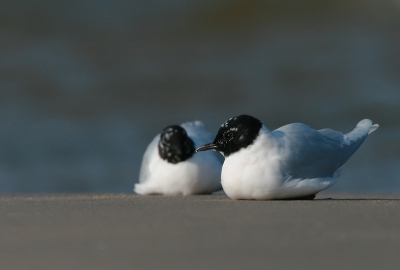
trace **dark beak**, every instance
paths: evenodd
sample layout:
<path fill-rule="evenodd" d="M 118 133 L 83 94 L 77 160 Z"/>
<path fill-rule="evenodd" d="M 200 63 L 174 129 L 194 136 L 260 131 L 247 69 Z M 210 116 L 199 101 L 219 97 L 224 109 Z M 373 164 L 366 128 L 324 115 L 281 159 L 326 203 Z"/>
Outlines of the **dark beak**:
<path fill-rule="evenodd" d="M 217 145 L 213 143 L 208 143 L 210 144 L 206 144 L 197 148 L 195 152 L 205 151 L 210 150 L 218 150 L 218 146 Z"/>

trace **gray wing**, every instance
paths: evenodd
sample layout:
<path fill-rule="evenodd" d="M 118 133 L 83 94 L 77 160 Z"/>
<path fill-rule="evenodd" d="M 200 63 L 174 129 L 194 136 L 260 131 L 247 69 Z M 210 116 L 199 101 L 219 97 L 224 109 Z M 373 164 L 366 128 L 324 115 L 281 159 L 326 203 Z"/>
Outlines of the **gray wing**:
<path fill-rule="evenodd" d="M 196 146 L 196 148 L 204 144 L 209 143 L 213 141 L 215 137 L 216 136 L 206 130 L 203 123 L 200 121 L 194 121 L 192 122 L 187 122 L 180 125 L 186 130 L 186 131 L 188 135 L 194 142 Z"/>
<path fill-rule="evenodd" d="M 282 165 L 287 174 L 294 177 L 303 178 L 328 177 L 333 175 L 337 169 L 345 163 L 358 149 L 365 140 L 368 135 L 377 129 L 380 126 L 376 124 L 373 125 L 371 120 L 365 119 L 358 123 L 356 127 L 350 132 L 346 134 L 329 129 L 315 130 L 306 125 L 297 123 L 284 126 L 272 132 L 279 142 L 282 150 Z"/>
<path fill-rule="evenodd" d="M 303 178 L 332 177 L 335 172 L 339 168 L 342 154 L 343 144 L 343 134 L 329 129 L 317 131 L 306 125 L 297 123 L 284 126 L 270 133 L 278 140 L 279 145 L 282 168 L 287 175 L 296 178 Z"/>
<path fill-rule="evenodd" d="M 181 124 L 181 126 L 185 129 L 189 136 L 189 137 L 194 141 L 196 149 L 202 145 L 213 142 L 215 138 L 215 135 L 211 133 L 206 130 L 204 124 L 200 121 L 192 121 L 194 122 L 189 122 Z M 223 161 L 224 163 L 224 158 L 220 153 L 213 151 L 212 150 L 214 157 L 215 155 L 222 165 Z"/>

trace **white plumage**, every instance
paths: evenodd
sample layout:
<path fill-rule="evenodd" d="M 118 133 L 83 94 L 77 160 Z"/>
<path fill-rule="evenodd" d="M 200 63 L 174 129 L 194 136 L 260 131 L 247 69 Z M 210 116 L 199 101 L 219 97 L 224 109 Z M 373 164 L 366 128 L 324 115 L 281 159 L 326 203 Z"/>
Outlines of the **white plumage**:
<path fill-rule="evenodd" d="M 344 135 L 339 132 L 329 129 L 315 130 L 306 125 L 297 123 L 286 125 L 274 131 L 270 131 L 260 122 L 259 131 L 252 142 L 226 154 L 224 150 L 231 145 L 240 143 L 240 133 L 246 131 L 246 120 L 241 123 L 239 117 L 227 121 L 228 125 L 222 125 L 220 129 L 227 129 L 232 130 L 232 125 L 239 125 L 238 135 L 229 135 L 228 139 L 224 139 L 228 131 L 219 132 L 213 143 L 200 147 L 198 151 L 213 149 L 221 151 L 225 156 L 225 160 L 222 170 L 221 178 L 223 189 L 230 198 L 237 199 L 253 199 L 257 200 L 280 199 L 292 199 L 313 196 L 317 193 L 327 188 L 336 182 L 338 175 L 337 171 L 363 143 L 368 134 L 377 129 L 379 125 L 373 125 L 371 121 L 367 119 L 363 120 L 350 132 Z"/>
<path fill-rule="evenodd" d="M 158 145 L 160 138 L 160 134 L 158 134 L 149 145 L 146 150 L 143 157 L 139 178 L 139 183 L 135 184 L 134 191 L 139 194 L 146 195 L 152 194 L 175 195 L 185 195 L 211 193 L 221 189 L 221 172 L 222 162 L 218 153 L 212 152 L 206 152 L 193 155 L 189 159 L 173 164 L 161 158 L 158 149 Z M 214 135 L 206 131 L 204 125 L 199 121 L 183 123 L 180 127 L 184 128 L 188 136 L 193 142 L 196 148 L 205 143 L 213 139 Z"/>

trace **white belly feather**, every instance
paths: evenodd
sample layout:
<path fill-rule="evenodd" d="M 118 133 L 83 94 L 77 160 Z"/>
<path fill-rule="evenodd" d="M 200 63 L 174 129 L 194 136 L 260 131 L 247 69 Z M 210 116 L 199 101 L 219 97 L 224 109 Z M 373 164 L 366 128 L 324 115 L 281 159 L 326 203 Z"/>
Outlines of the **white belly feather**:
<path fill-rule="evenodd" d="M 268 134 L 261 133 L 255 144 L 251 145 L 244 149 L 227 157 L 223 165 L 221 177 L 221 182 L 224 190 L 229 197 L 235 199 L 250 199 L 259 200 L 280 199 L 300 197 L 311 195 L 323 190 L 334 184 L 337 178 L 337 172 L 333 177 L 305 179 L 296 179 L 286 175 L 281 165 L 279 158 L 278 148 L 272 141 L 268 139 Z"/>

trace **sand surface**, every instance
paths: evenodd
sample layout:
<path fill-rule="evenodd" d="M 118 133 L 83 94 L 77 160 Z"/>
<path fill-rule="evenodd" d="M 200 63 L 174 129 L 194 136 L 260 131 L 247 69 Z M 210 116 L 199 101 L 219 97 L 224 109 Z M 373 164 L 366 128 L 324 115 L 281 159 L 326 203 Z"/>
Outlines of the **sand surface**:
<path fill-rule="evenodd" d="M 400 195 L 318 195 L 315 201 L 234 201 L 222 195 L 176 197 L 97 194 L 70 195 L 41 195 L 1 196 L 0 201 L 0 259 L 1 269 L 400 269 Z"/>

